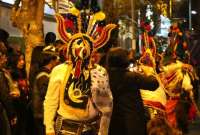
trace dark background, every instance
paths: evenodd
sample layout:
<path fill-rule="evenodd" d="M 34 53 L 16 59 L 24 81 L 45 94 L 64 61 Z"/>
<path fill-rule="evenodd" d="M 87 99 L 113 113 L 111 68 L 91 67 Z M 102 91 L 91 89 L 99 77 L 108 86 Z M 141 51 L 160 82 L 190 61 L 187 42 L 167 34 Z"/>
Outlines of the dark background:
<path fill-rule="evenodd" d="M 185 18 L 188 22 L 189 14 L 189 0 L 173 0 L 173 5 L 172 12 L 173 10 L 172 16 L 175 18 Z M 192 14 L 192 28 L 196 31 L 200 32 L 200 1 L 198 0 L 191 0 L 192 10 L 198 11 L 197 12 L 197 14 L 195 15 Z"/>
<path fill-rule="evenodd" d="M 192 63 L 196 65 L 200 70 L 200 0 L 191 0 L 191 6 L 192 6 L 191 10 L 195 10 L 197 13 L 196 15 L 192 14 L 192 31 L 190 31 L 190 34 L 191 36 L 189 40 L 190 42 L 189 46 L 188 50 L 189 48 Z M 186 20 L 185 25 L 186 29 L 190 28 L 189 27 L 189 0 L 173 0 L 172 12 L 172 16 L 175 20 L 176 18 L 179 19 Z"/>

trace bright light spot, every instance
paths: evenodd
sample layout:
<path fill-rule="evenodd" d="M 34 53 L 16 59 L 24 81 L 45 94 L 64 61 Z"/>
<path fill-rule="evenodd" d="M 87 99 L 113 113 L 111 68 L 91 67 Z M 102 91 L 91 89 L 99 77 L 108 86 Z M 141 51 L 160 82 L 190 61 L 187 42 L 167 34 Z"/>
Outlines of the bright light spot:
<path fill-rule="evenodd" d="M 132 63 L 128 66 L 132 68 L 134 67 L 134 64 Z"/>
<path fill-rule="evenodd" d="M 197 11 L 193 10 L 190 12 L 195 15 L 196 13 L 197 15 Z"/>
<path fill-rule="evenodd" d="M 10 4 L 14 4 L 14 0 L 3 0 L 2 1 Z M 0 0 L 0 1 L 1 1 L 1 0 Z"/>
<path fill-rule="evenodd" d="M 161 22 L 160 26 L 160 30 L 158 31 L 157 36 L 169 37 L 168 36 L 168 32 L 170 31 L 168 31 L 171 25 L 170 19 L 162 15 L 160 15 Z"/>
<path fill-rule="evenodd" d="M 44 12 L 47 14 L 52 15 L 56 14 L 55 13 L 53 9 L 51 8 L 46 4 L 45 5 Z"/>
<path fill-rule="evenodd" d="M 195 28 L 192 28 L 192 32 L 194 29 Z"/>
<path fill-rule="evenodd" d="M 51 2 L 52 2 L 52 0 L 45 0 L 45 2 L 48 2 L 46 3 Z"/>

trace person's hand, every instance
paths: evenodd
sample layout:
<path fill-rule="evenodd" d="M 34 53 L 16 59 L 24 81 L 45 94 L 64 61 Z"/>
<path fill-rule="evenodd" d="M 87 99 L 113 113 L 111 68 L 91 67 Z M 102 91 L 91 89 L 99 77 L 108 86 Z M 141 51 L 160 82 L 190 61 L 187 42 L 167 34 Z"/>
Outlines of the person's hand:
<path fill-rule="evenodd" d="M 140 67 L 145 75 L 149 76 L 150 75 L 154 75 L 155 73 L 153 68 L 149 66 L 141 65 L 140 66 Z"/>
<path fill-rule="evenodd" d="M 182 68 L 190 71 L 191 73 L 193 70 L 193 69 L 192 65 L 188 64 L 184 64 L 183 63 Z"/>
<path fill-rule="evenodd" d="M 14 81 L 13 81 L 10 93 L 9 93 L 11 97 L 16 98 L 20 97 L 20 91 L 18 86 L 18 82 Z"/>
<path fill-rule="evenodd" d="M 20 92 L 16 91 L 12 91 L 9 93 L 11 97 L 16 98 L 20 97 Z"/>

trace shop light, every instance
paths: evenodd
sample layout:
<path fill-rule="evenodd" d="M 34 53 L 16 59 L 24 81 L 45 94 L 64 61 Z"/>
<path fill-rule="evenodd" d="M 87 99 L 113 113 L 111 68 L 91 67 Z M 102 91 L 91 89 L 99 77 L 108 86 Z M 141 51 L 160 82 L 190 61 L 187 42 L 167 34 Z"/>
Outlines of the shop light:
<path fill-rule="evenodd" d="M 198 14 L 197 13 L 197 11 L 193 10 L 190 12 L 194 15 Z"/>

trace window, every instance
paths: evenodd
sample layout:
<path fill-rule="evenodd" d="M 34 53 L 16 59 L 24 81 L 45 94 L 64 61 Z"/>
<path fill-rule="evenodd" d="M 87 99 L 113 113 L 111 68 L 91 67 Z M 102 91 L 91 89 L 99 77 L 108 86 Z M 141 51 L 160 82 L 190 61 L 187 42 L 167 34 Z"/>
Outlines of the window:
<path fill-rule="evenodd" d="M 54 15 L 54 10 L 50 8 L 46 3 L 45 5 L 45 10 L 44 8 L 45 12 L 44 10 L 45 14 L 51 15 Z M 0 0 L 0 1 L 10 4 L 14 4 L 14 0 Z"/>

